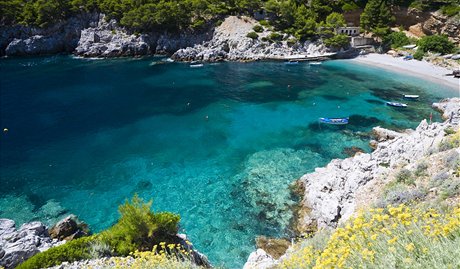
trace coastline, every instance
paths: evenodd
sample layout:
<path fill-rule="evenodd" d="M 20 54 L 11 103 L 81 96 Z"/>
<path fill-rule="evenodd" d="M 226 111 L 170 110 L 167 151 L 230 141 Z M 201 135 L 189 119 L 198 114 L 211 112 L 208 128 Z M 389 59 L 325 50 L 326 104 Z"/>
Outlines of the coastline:
<path fill-rule="evenodd" d="M 373 53 L 366 55 L 362 55 L 350 60 L 356 63 L 360 64 L 373 66 L 393 71 L 402 72 L 434 82 L 458 90 L 460 89 L 460 80 L 455 78 L 452 76 L 446 76 L 445 74 L 452 73 L 452 70 L 432 64 L 426 61 L 419 61 L 415 60 L 405 61 L 402 57 L 396 58 L 390 55 Z"/>

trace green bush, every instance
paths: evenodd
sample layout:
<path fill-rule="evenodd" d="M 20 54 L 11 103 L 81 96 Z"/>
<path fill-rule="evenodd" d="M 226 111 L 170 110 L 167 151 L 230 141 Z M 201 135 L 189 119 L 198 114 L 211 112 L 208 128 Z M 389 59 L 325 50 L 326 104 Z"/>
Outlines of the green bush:
<path fill-rule="evenodd" d="M 393 48 L 399 48 L 404 46 L 410 44 L 410 40 L 406 35 L 405 33 L 401 32 L 392 32 L 392 33 L 388 35 L 383 39 L 383 43 L 386 44 L 387 44 Z"/>
<path fill-rule="evenodd" d="M 137 250 L 142 251 L 148 251 L 152 249 L 154 245 L 157 245 L 162 242 L 171 243 L 171 239 L 174 237 L 178 230 L 178 224 L 181 216 L 167 212 L 155 213 L 151 211 L 152 200 L 146 203 L 135 194 L 131 202 L 127 201 L 122 205 L 118 206 L 121 217 L 115 225 L 101 233 L 101 240 L 106 243 L 119 255 L 128 255 L 129 253 Z"/>
<path fill-rule="evenodd" d="M 441 7 L 441 10 L 443 14 L 449 16 L 449 17 L 453 16 L 458 15 L 460 14 L 460 5 L 452 4 Z"/>
<path fill-rule="evenodd" d="M 324 44 L 329 47 L 338 48 L 340 48 L 349 46 L 349 37 L 346 35 L 340 34 L 324 40 Z"/>
<path fill-rule="evenodd" d="M 245 36 L 252 39 L 258 39 L 259 36 L 258 35 L 256 32 L 250 32 Z"/>
<path fill-rule="evenodd" d="M 32 269 L 45 268 L 58 265 L 64 262 L 71 262 L 91 258 L 90 251 L 90 245 L 98 240 L 95 235 L 88 237 L 84 237 L 73 240 L 66 243 L 60 246 L 55 247 L 51 248 L 46 251 L 37 254 L 32 257 L 21 264 L 16 268 L 20 269 Z"/>
<path fill-rule="evenodd" d="M 401 169 L 396 175 L 396 182 L 401 183 L 408 184 L 410 185 L 414 184 L 414 180 L 412 177 L 412 173 L 407 169 Z"/>
<path fill-rule="evenodd" d="M 453 52 L 455 48 L 455 46 L 453 42 L 449 41 L 448 37 L 444 35 L 433 35 L 429 36 L 426 36 L 420 39 L 417 44 L 419 49 L 426 52 L 430 51 L 430 52 L 446 54 Z"/>
<path fill-rule="evenodd" d="M 261 26 L 265 26 L 266 27 L 270 26 L 269 22 L 266 20 L 260 20 L 259 23 Z"/>
<path fill-rule="evenodd" d="M 264 30 L 264 28 L 260 25 L 255 25 L 253 28 L 254 31 L 258 33 L 265 31 Z"/>
<path fill-rule="evenodd" d="M 281 41 L 283 36 L 280 34 L 276 32 L 271 32 L 273 33 L 270 33 L 267 37 L 269 40 L 274 41 Z"/>
<path fill-rule="evenodd" d="M 425 53 L 422 49 L 418 48 L 416 52 L 413 55 L 414 59 L 421 61 L 425 55 Z"/>

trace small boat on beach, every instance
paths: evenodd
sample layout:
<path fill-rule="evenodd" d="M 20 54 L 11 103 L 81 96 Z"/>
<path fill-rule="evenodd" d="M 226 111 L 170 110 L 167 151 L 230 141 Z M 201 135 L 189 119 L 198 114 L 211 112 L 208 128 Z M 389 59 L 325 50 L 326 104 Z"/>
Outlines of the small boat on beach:
<path fill-rule="evenodd" d="M 323 123 L 334 125 L 345 125 L 349 123 L 349 117 L 344 117 L 346 118 L 319 118 L 319 120 L 322 124 Z"/>
<path fill-rule="evenodd" d="M 419 95 L 412 95 L 404 94 L 403 97 L 406 98 L 404 99 L 415 100 L 419 98 Z"/>
<path fill-rule="evenodd" d="M 318 66 L 322 65 L 322 62 L 317 61 L 313 61 L 308 64 L 311 66 Z"/>
<path fill-rule="evenodd" d="M 396 102 L 386 102 L 386 105 L 394 107 L 405 108 L 407 107 L 407 104 Z"/>

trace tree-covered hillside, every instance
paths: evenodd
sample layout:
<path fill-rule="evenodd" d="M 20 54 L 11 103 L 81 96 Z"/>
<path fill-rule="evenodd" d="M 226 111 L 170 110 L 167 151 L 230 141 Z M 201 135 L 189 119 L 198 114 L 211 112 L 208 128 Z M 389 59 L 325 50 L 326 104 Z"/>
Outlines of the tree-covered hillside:
<path fill-rule="evenodd" d="M 80 13 L 96 11 L 106 14 L 109 19 L 115 19 L 123 26 L 133 31 L 142 32 L 160 30 L 179 31 L 185 29 L 197 29 L 208 23 L 218 22 L 220 18 L 226 15 L 252 15 L 256 12 L 262 12 L 267 15 L 268 23 L 272 25 L 278 30 L 295 35 L 300 39 L 307 38 L 315 33 L 319 26 L 332 26 L 343 21 L 327 17 L 334 12 L 342 13 L 359 9 L 365 11 L 363 26 L 368 30 L 373 30 L 387 26 L 392 23 L 392 18 L 390 8 L 393 5 L 409 6 L 424 10 L 431 10 L 440 8 L 448 14 L 453 15 L 459 12 L 460 0 L 314 0 L 0 0 L 1 24 L 8 25 L 17 23 L 31 26 L 46 27 Z"/>

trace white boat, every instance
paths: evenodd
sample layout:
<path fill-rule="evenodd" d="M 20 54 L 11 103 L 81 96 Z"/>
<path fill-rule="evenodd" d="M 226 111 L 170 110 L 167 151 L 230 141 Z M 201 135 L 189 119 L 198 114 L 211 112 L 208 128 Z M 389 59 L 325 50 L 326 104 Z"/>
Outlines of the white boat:
<path fill-rule="evenodd" d="M 295 65 L 300 63 L 297 61 L 286 61 L 285 64 L 288 65 Z"/>
<path fill-rule="evenodd" d="M 385 103 L 389 106 L 395 107 L 406 108 L 407 106 L 407 104 L 395 102 L 387 102 Z"/>
<path fill-rule="evenodd" d="M 414 44 L 410 44 L 412 45 L 407 45 L 403 46 L 403 48 L 408 49 L 414 49 L 418 46 Z"/>
<path fill-rule="evenodd" d="M 310 62 L 309 64 L 313 66 L 317 66 L 322 65 L 322 62 L 314 61 Z"/>
<path fill-rule="evenodd" d="M 419 95 L 411 95 L 405 94 L 404 97 L 406 99 L 418 99 L 419 97 Z"/>
<path fill-rule="evenodd" d="M 455 54 L 457 55 L 454 55 L 450 58 L 454 60 L 459 60 L 460 58 L 460 54 Z"/>
<path fill-rule="evenodd" d="M 197 68 L 202 67 L 205 65 L 201 64 L 191 64 L 190 67 L 193 68 Z"/>

